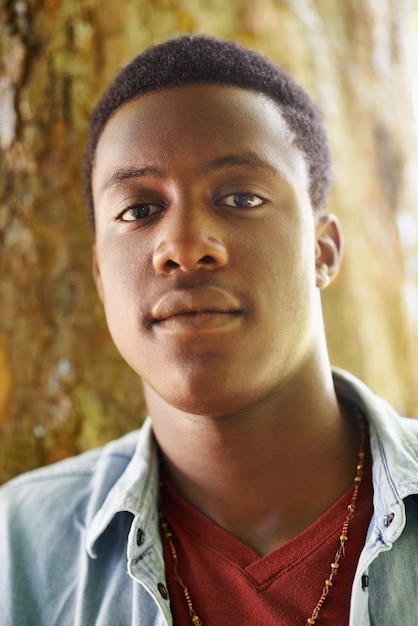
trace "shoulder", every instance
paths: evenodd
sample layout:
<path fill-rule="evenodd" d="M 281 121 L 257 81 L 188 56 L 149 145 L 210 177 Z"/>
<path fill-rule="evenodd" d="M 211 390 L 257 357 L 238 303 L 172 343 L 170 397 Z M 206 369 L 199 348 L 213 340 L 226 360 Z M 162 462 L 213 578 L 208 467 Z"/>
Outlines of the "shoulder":
<path fill-rule="evenodd" d="M 364 413 L 368 420 L 370 439 L 370 447 L 372 455 L 376 506 L 386 498 L 386 505 L 390 511 L 389 501 L 398 500 L 403 500 L 412 495 L 418 494 L 418 420 L 402 417 L 384 400 L 376 395 L 363 383 L 350 374 L 341 370 L 334 369 L 334 383 L 338 397 L 344 398 L 353 403 Z"/>
<path fill-rule="evenodd" d="M 338 368 L 333 368 L 334 383 L 336 391 L 338 397 L 348 400 L 358 406 L 365 414 L 368 418 L 370 423 L 380 432 L 384 435 L 387 431 L 393 434 L 398 433 L 405 436 L 410 439 L 411 443 L 418 442 L 418 420 L 400 416 L 391 405 L 382 398 L 376 395 L 361 381 L 350 373 Z"/>
<path fill-rule="evenodd" d="M 57 624 L 92 623 L 90 617 L 77 621 L 76 615 L 84 610 L 90 611 L 94 604 L 91 600 L 98 591 L 95 577 L 91 582 L 90 594 L 84 594 L 87 573 L 94 563 L 93 572 L 102 574 L 103 568 L 108 567 L 107 574 L 113 585 L 116 578 L 120 587 L 120 596 L 127 589 L 126 556 L 126 540 L 131 521 L 129 516 L 119 517 L 100 562 L 93 560 L 88 551 L 87 536 L 93 520 L 111 492 L 118 494 L 118 486 L 129 478 L 129 470 L 137 477 L 140 464 L 134 459 L 144 457 L 151 433 L 149 429 L 134 432 L 101 448 L 22 475 L 0 488 L 0 551 L 3 567 L 0 579 L 0 606 L 1 624 Z"/>
<path fill-rule="evenodd" d="M 30 519 L 45 518 L 51 515 L 55 518 L 67 516 L 70 509 L 73 514 L 86 508 L 97 481 L 105 482 L 108 489 L 117 481 L 131 459 L 135 449 L 137 438 L 137 430 L 122 438 L 114 441 L 101 448 L 92 450 L 54 464 L 25 473 L 7 483 L 0 488 L 0 523 L 18 519 L 23 516 L 26 520 Z"/>

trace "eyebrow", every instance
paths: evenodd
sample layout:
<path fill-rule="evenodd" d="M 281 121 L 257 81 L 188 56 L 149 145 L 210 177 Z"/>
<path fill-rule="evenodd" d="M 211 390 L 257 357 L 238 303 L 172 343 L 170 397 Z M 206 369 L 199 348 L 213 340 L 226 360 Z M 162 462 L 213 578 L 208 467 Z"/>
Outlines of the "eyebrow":
<path fill-rule="evenodd" d="M 166 178 L 166 172 L 160 168 L 153 166 L 144 166 L 135 168 L 131 167 L 125 168 L 119 168 L 113 172 L 111 176 L 105 180 L 99 192 L 102 194 L 113 186 L 114 186 L 126 179 L 149 177 L 160 179 Z"/>
<path fill-rule="evenodd" d="M 200 168 L 201 172 L 205 174 L 231 167 L 244 166 L 253 169 L 255 168 L 268 170 L 270 173 L 277 174 L 276 168 L 253 152 L 249 151 L 250 152 L 226 154 L 206 162 Z M 164 170 L 155 166 L 145 166 L 136 168 L 135 167 L 119 168 L 113 172 L 111 176 L 104 182 L 100 190 L 101 194 L 121 182 L 127 179 L 147 177 L 155 178 L 161 180 L 167 177 L 167 172 Z"/>
<path fill-rule="evenodd" d="M 209 161 L 203 165 L 201 169 L 203 173 L 208 173 L 212 171 L 217 171 L 228 167 L 243 166 L 251 168 L 260 168 L 265 169 L 274 174 L 277 174 L 277 169 L 272 164 L 260 157 L 255 153 L 251 151 L 241 153 L 235 153 L 227 154 Z"/>

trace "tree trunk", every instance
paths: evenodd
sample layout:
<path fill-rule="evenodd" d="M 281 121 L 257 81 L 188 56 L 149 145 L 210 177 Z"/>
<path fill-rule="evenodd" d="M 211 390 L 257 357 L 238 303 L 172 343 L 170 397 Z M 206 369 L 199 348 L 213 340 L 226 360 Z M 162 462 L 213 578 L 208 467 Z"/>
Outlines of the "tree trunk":
<path fill-rule="evenodd" d="M 405 263 L 415 255 L 413 198 L 417 197 L 411 163 L 414 146 L 410 82 L 407 5 L 396 0 L 334 2 L 330 0 L 146 0 L 105 3 L 95 0 L 2 1 L 0 5 L 0 234 L 1 256 L 0 307 L 0 482 L 25 470 L 95 446 L 139 426 L 145 410 L 140 384 L 112 347 L 90 274 L 92 237 L 86 223 L 79 173 L 90 110 L 117 69 L 152 42 L 185 33 L 205 32 L 255 48 L 282 64 L 310 92 L 324 114 L 335 162 L 335 185 L 330 208 L 340 216 L 346 235 L 346 257 L 343 271 L 337 283 L 323 299 L 332 361 L 353 371 L 402 410 L 418 417 L 417 372 L 412 370 L 412 346 L 417 337 L 404 299 L 405 285 L 416 298 L 417 278 L 404 272 Z M 399 242 L 397 222 L 408 226 L 410 250 L 405 254 Z"/>

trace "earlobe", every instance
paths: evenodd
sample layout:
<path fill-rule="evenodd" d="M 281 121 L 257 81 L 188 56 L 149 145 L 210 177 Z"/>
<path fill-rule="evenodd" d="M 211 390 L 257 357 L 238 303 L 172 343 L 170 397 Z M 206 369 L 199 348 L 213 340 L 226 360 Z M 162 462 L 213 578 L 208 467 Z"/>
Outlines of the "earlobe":
<path fill-rule="evenodd" d="M 92 272 L 98 294 L 100 299 L 103 304 L 104 301 L 104 295 L 103 288 L 100 271 L 97 255 L 96 247 L 97 246 L 93 245 L 92 253 L 93 257 L 92 264 Z"/>
<path fill-rule="evenodd" d="M 316 286 L 320 289 L 326 289 L 338 274 L 341 266 L 343 247 L 343 238 L 341 226 L 337 217 L 332 214 L 327 214 L 322 216 L 317 220 L 316 229 L 316 243 L 315 254 L 316 276 Z"/>

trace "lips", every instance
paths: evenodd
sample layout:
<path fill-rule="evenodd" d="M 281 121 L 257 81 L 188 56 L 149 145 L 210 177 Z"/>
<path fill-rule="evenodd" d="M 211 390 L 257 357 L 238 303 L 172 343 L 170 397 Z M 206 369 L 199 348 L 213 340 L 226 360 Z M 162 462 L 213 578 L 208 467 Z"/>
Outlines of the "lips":
<path fill-rule="evenodd" d="M 215 319 L 226 319 L 230 316 L 236 316 L 242 313 L 239 301 L 230 293 L 220 288 L 211 286 L 174 290 L 167 293 L 155 304 L 151 311 L 153 323 L 157 325 L 174 320 L 178 321 L 182 318 L 202 320 Z"/>

